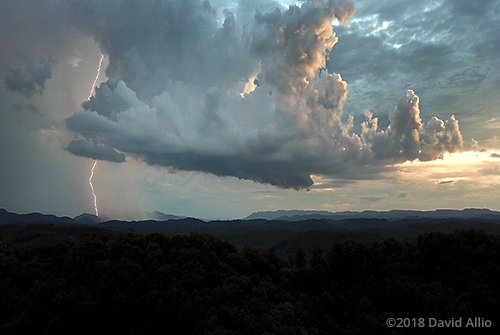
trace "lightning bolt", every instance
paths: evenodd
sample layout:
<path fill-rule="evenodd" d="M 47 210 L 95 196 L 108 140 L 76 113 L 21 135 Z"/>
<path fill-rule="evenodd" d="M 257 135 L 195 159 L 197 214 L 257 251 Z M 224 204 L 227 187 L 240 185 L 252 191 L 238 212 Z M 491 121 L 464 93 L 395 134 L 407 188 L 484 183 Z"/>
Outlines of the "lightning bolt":
<path fill-rule="evenodd" d="M 96 216 L 98 216 L 97 197 L 95 193 L 94 188 L 92 183 L 92 179 L 94 174 L 94 170 L 96 166 L 97 162 L 97 160 L 95 160 L 91 169 L 91 173 L 89 179 L 89 183 L 93 197 L 93 201 L 95 213 Z"/>
<path fill-rule="evenodd" d="M 90 100 L 92 96 L 92 94 L 95 90 L 95 86 L 96 84 L 101 71 L 102 62 L 103 62 L 105 56 L 102 54 L 100 59 L 97 71 L 97 73 L 92 85 L 88 98 Z"/>
<path fill-rule="evenodd" d="M 94 161 L 89 178 L 89 183 L 93 197 L 93 202 L 95 214 L 97 217 L 99 214 L 97 204 L 97 197 L 95 193 L 94 188 L 92 181 L 93 176 L 94 174 L 94 170 L 96 166 L 98 160 L 94 160 Z M 90 100 L 94 91 L 95 91 L 95 86 L 99 77 L 101 70 L 102 63 L 104 58 L 104 54 L 102 54 L 99 63 L 97 71 L 96 76 L 93 82 L 88 98 Z"/>

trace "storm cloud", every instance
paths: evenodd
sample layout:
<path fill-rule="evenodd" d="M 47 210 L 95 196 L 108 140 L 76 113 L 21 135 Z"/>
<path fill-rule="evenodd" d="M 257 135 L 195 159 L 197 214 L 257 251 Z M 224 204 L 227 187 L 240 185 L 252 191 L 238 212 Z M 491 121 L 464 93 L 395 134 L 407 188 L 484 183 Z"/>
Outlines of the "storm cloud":
<path fill-rule="evenodd" d="M 226 11 L 222 22 L 208 1 L 122 1 L 74 0 L 65 4 L 70 21 L 79 30 L 93 37 L 109 61 L 106 73 L 109 79 L 97 88 L 94 96 L 82 104 L 83 109 L 66 120 L 66 126 L 80 137 L 67 147 L 75 155 L 120 162 L 128 156 L 152 165 L 168 166 L 175 169 L 205 172 L 220 176 L 231 176 L 286 188 L 309 188 L 313 183 L 312 174 L 327 175 L 334 178 L 363 179 L 377 174 L 381 167 L 409 160 L 430 160 L 441 158 L 444 153 L 462 150 L 462 139 L 457 120 L 452 116 L 445 122 L 433 116 L 426 124 L 420 119 L 419 99 L 411 89 L 403 95 L 390 115 L 390 125 L 385 129 L 379 129 L 377 119 L 367 110 L 360 135 L 354 132 L 354 117 L 343 117 L 343 108 L 348 96 L 348 85 L 339 74 L 329 73 L 326 68 L 330 53 L 338 40 L 331 25 L 335 20 L 345 25 L 355 13 L 355 5 L 349 0 L 311 0 L 287 8 L 255 13 L 253 24 L 242 26 L 235 14 Z"/>
<path fill-rule="evenodd" d="M 7 88 L 12 91 L 17 92 L 26 97 L 30 98 L 36 94 L 42 94 L 45 88 L 46 81 L 52 78 L 52 68 L 55 62 L 52 58 L 48 57 L 48 58 L 41 57 L 36 59 L 26 54 L 22 53 L 18 56 L 24 63 L 26 67 L 15 69 L 8 67 L 4 82 Z"/>
<path fill-rule="evenodd" d="M 91 157 L 96 160 L 105 160 L 113 162 L 125 162 L 125 156 L 123 153 L 119 153 L 112 148 L 107 147 L 100 145 L 96 145 L 84 140 L 74 140 L 68 145 L 67 150 L 73 154 L 79 156 Z"/>

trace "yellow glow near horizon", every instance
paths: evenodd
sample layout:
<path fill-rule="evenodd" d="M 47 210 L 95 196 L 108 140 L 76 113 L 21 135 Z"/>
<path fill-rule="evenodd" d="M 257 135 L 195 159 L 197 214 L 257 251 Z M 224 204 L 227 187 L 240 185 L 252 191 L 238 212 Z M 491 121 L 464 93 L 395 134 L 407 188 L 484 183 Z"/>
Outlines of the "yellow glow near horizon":
<path fill-rule="evenodd" d="M 444 184 L 448 183 L 453 184 L 460 181 L 468 181 L 480 184 L 490 184 L 500 183 L 500 154 L 496 151 L 485 151 L 481 152 L 475 151 L 466 151 L 459 153 L 447 154 L 443 159 L 426 162 L 422 162 L 418 161 L 401 163 L 396 166 L 398 170 L 398 179 L 403 180 L 417 179 L 429 181 L 438 184 Z"/>
<path fill-rule="evenodd" d="M 425 162 L 417 161 L 396 164 L 379 175 L 365 180 L 349 180 L 343 182 L 326 175 L 311 175 L 314 185 L 308 195 L 315 198 L 322 209 L 335 211 L 372 209 L 377 210 L 406 209 L 423 210 L 445 208 L 461 209 L 466 208 L 489 208 L 495 210 L 500 210 L 498 203 L 500 196 L 500 150 L 468 151 L 445 155 L 443 159 Z"/>
<path fill-rule="evenodd" d="M 450 167 L 450 165 L 454 166 L 459 167 L 466 165 L 475 165 L 483 163 L 492 162 L 500 162 L 499 157 L 494 156 L 500 154 L 500 150 L 498 151 L 484 151 L 480 152 L 476 151 L 466 151 L 459 153 L 454 153 L 445 155 L 442 159 L 432 161 L 420 162 L 422 161 L 405 162 L 398 165 L 402 167 L 419 165 L 422 166 L 445 166 Z"/>
<path fill-rule="evenodd" d="M 355 182 L 359 186 L 377 189 L 385 184 L 391 179 L 398 185 L 402 187 L 419 183 L 423 185 L 441 185 L 445 184 L 454 185 L 457 183 L 471 183 L 485 186 L 500 185 L 500 150 L 489 150 L 484 152 L 474 151 L 465 151 L 460 153 L 446 154 L 442 159 L 424 162 L 420 161 L 409 161 L 394 165 L 395 170 L 389 170 L 385 173 L 383 178 L 379 180 L 375 179 Z M 316 193 L 326 193 L 335 191 L 337 189 L 331 185 L 332 180 L 330 177 L 322 175 L 311 175 L 314 185 L 311 190 Z M 384 180 L 382 184 L 379 183 Z"/>

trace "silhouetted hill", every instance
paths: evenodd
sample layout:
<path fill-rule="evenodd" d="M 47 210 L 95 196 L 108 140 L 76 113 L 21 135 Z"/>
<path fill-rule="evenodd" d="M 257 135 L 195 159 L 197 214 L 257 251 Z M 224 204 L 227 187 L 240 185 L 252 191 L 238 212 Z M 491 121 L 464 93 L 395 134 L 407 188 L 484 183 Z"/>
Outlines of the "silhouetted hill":
<path fill-rule="evenodd" d="M 258 219 L 277 220 L 298 221 L 312 219 L 333 219 L 331 220 L 362 218 L 372 218 L 394 220 L 398 220 L 411 217 L 416 218 L 474 218 L 495 219 L 500 220 L 500 212 L 487 209 L 468 208 L 461 210 L 440 209 L 433 211 L 399 210 L 381 211 L 376 211 L 368 210 L 359 212 L 353 211 L 332 212 L 324 211 L 292 210 L 264 211 L 256 212 L 249 215 L 244 219 Z"/>
<path fill-rule="evenodd" d="M 92 214 L 87 213 L 83 213 L 75 217 L 74 220 L 75 221 L 79 223 L 86 224 L 97 224 L 103 222 L 104 220 L 97 216 Z"/>
<path fill-rule="evenodd" d="M 68 217 L 58 217 L 54 215 L 50 215 L 38 213 L 22 214 L 18 214 L 9 212 L 3 209 L 0 209 L 0 224 L 17 223 L 41 223 L 54 222 L 65 223 L 74 222 L 72 218 Z"/>
<path fill-rule="evenodd" d="M 255 212 L 251 214 L 244 218 L 245 220 L 262 219 L 270 220 L 279 218 L 284 219 L 296 216 L 315 216 L 322 217 L 329 216 L 335 213 L 327 211 L 304 210 L 278 210 L 274 211 L 261 211 Z"/>
<path fill-rule="evenodd" d="M 167 221 L 167 220 L 176 219 L 181 219 L 186 217 L 170 214 L 166 214 L 162 212 L 156 211 L 152 212 L 146 212 L 147 221 L 148 220 Z"/>

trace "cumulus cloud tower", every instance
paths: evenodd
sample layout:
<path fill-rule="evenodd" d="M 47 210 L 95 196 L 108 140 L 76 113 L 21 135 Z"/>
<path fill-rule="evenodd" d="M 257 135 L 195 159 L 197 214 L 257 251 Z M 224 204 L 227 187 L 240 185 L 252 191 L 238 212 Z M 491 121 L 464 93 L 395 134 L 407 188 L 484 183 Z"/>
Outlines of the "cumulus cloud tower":
<path fill-rule="evenodd" d="M 368 112 L 360 134 L 353 133 L 353 117 L 343 122 L 342 111 L 348 92 L 346 83 L 339 74 L 330 74 L 325 69 L 327 60 L 337 39 L 332 27 L 334 19 L 346 25 L 356 10 L 351 0 L 313 0 L 264 13 L 257 11 L 251 26 L 243 28 L 234 14 L 227 11 L 221 26 L 216 10 L 205 0 L 147 2 L 76 0 L 67 5 L 67 12 L 78 29 L 92 36 L 110 60 L 106 72 L 109 79 L 98 88 L 91 99 L 83 103 L 83 109 L 66 120 L 67 127 L 79 136 L 68 148 L 73 154 L 118 162 L 124 161 L 126 156 L 133 157 L 149 164 L 235 177 L 287 188 L 309 188 L 313 183 L 311 174 L 322 174 L 345 179 L 365 178 L 370 169 L 413 159 L 429 160 L 442 157 L 443 153 L 461 150 L 462 142 L 457 120 L 453 117 L 445 122 L 433 117 L 425 126 L 420 118 L 417 96 L 410 90 L 400 100 L 390 116 L 390 126 L 385 130 L 379 130 L 377 120 Z"/>

